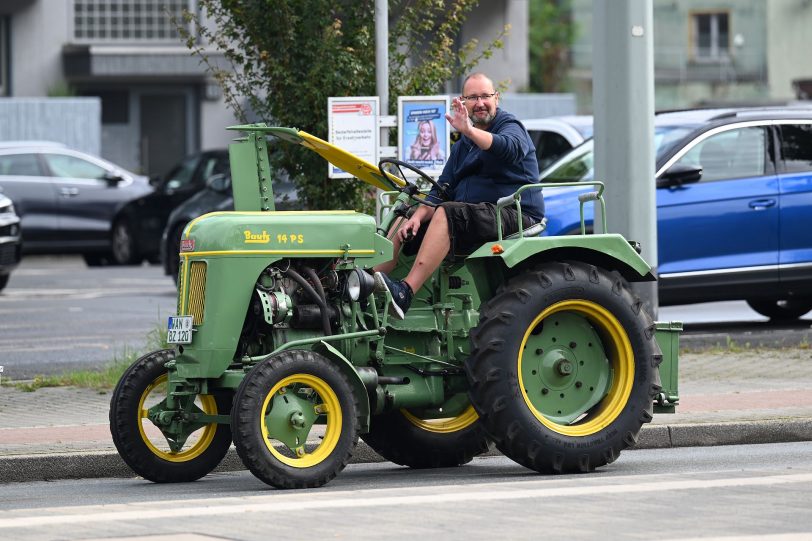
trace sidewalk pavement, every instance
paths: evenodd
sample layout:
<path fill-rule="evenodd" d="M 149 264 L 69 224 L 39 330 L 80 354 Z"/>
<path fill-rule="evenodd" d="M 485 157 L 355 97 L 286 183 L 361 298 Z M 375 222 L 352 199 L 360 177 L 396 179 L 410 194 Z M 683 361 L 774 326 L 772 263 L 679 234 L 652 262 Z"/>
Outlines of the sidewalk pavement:
<path fill-rule="evenodd" d="M 803 441 L 812 440 L 812 350 L 803 346 L 789 349 L 754 349 L 680 354 L 680 403 L 675 414 L 656 414 L 653 422 L 644 426 L 636 448 L 652 448 Z M 24 392 L 3 386 L 0 390 L 0 482 L 102 477 L 129 477 L 134 476 L 117 454 L 111 439 L 107 418 L 111 393 L 74 388 L 43 388 L 33 392 Z M 352 462 L 370 462 L 383 460 L 361 441 Z M 231 471 L 244 469 L 233 448 L 217 471 Z"/>

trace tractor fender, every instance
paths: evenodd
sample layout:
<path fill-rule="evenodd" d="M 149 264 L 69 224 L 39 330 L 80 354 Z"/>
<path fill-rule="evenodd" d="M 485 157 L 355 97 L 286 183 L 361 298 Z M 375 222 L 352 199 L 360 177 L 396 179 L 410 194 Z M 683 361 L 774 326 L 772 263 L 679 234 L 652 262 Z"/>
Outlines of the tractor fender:
<path fill-rule="evenodd" d="M 655 281 L 656 279 L 651 267 L 637 252 L 630 242 L 618 234 L 595 234 L 587 235 L 519 238 L 486 243 L 466 259 L 465 263 L 472 275 L 481 299 L 490 298 L 495 292 L 499 285 L 504 283 L 512 276 L 545 261 L 565 261 L 570 260 L 581 261 L 618 272 L 629 282 Z"/>
<path fill-rule="evenodd" d="M 361 378 L 354 365 L 335 347 L 324 341 L 321 341 L 313 346 L 313 350 L 329 358 L 347 377 L 351 385 L 354 393 L 358 396 L 360 433 L 368 433 L 370 425 L 370 403 L 366 388 Z"/>

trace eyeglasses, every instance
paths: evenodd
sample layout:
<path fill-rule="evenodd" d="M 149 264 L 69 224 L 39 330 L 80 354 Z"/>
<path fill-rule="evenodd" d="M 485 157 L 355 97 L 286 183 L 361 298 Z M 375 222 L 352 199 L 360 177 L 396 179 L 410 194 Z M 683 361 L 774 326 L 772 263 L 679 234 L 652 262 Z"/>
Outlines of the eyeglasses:
<path fill-rule="evenodd" d="M 498 92 L 494 92 L 494 93 L 478 95 L 461 96 L 461 98 L 464 102 L 466 101 L 470 101 L 475 103 L 478 99 L 484 102 L 489 100 L 493 98 Z"/>

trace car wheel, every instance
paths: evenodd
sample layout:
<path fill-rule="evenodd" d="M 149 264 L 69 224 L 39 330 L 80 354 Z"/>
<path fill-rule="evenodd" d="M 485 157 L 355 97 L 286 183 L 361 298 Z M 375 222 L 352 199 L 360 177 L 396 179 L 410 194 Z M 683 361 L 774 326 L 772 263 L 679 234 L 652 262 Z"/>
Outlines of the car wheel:
<path fill-rule="evenodd" d="M 10 274 L 3 274 L 5 275 L 0 275 L 0 292 L 4 289 L 8 282 L 10 277 Z"/>
<path fill-rule="evenodd" d="M 752 309 L 762 315 L 775 320 L 787 320 L 798 319 L 812 309 L 812 302 L 808 299 L 794 299 L 792 300 L 748 300 L 747 303 Z"/>
<path fill-rule="evenodd" d="M 113 262 L 119 265 L 131 265 L 139 263 L 140 259 L 137 248 L 134 231 L 130 222 L 125 217 L 115 221 L 112 231 L 111 243 Z"/>

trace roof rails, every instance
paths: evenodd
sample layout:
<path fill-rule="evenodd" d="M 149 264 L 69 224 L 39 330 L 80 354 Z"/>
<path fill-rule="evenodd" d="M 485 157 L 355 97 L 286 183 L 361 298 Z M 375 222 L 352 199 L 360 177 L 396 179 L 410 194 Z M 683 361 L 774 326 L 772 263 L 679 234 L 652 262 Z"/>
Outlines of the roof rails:
<path fill-rule="evenodd" d="M 728 118 L 732 118 L 754 116 L 766 114 L 782 114 L 791 115 L 801 113 L 807 115 L 812 115 L 812 108 L 805 106 L 794 106 L 771 107 L 762 107 L 750 108 L 728 111 L 712 118 L 712 120 L 716 120 Z"/>

